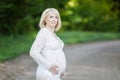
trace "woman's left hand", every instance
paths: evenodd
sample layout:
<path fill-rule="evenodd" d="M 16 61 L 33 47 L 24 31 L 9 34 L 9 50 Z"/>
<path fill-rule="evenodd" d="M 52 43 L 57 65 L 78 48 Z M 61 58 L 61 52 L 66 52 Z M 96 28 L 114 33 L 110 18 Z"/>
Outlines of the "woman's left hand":
<path fill-rule="evenodd" d="M 49 70 L 52 74 L 58 74 L 58 66 L 54 65 L 50 67 Z"/>
<path fill-rule="evenodd" d="M 60 77 L 64 77 L 65 75 L 65 73 L 61 73 L 60 76 Z"/>

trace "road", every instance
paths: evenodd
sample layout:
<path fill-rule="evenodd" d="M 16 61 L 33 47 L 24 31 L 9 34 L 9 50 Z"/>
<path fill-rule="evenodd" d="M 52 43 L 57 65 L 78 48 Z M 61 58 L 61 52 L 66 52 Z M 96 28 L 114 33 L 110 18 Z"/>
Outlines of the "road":
<path fill-rule="evenodd" d="M 65 45 L 64 51 L 66 56 L 67 64 L 67 71 L 66 69 L 67 74 L 64 78 L 64 80 L 120 80 L 120 41 L 116 40 L 118 41 L 110 41 L 98 42 L 79 44 L 69 45 Z M 35 74 L 37 67 L 37 65 L 28 54 L 24 54 L 26 55 L 21 55 L 21 56 L 13 60 L 5 62 L 0 64 L 0 80 L 35 80 Z"/>
<path fill-rule="evenodd" d="M 100 42 L 96 43 L 80 44 L 66 47 L 66 49 L 65 50 L 68 63 L 68 67 L 67 70 L 68 72 L 66 78 L 65 76 L 65 80 L 120 80 L 120 41 L 111 41 L 107 42 Z"/>

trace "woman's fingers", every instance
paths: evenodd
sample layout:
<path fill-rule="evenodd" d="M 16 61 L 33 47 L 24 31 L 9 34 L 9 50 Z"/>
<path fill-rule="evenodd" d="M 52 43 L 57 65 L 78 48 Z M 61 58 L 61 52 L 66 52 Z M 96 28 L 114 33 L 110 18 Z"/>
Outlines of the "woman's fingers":
<path fill-rule="evenodd" d="M 66 75 L 65 71 L 64 73 L 62 73 L 61 72 L 60 77 L 64 77 Z"/>
<path fill-rule="evenodd" d="M 49 69 L 51 73 L 56 74 L 58 74 L 58 66 L 51 66 L 53 67 L 49 67 L 51 68 Z"/>

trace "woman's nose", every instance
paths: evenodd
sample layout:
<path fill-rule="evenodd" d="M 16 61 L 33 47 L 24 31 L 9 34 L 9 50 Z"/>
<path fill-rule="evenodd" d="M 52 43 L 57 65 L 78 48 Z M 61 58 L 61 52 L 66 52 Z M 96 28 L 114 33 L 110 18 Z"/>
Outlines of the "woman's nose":
<path fill-rule="evenodd" d="M 53 20 L 56 21 L 57 21 L 56 17 L 54 17 Z"/>

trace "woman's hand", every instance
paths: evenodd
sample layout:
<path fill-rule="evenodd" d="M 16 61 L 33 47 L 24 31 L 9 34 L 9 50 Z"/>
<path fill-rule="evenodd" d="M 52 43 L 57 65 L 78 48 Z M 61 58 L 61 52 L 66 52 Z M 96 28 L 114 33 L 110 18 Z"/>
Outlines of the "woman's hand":
<path fill-rule="evenodd" d="M 58 66 L 54 65 L 50 67 L 49 70 L 52 74 L 58 74 Z"/>
<path fill-rule="evenodd" d="M 65 76 L 67 74 L 65 73 L 61 73 L 60 76 L 61 78 Z"/>
<path fill-rule="evenodd" d="M 64 77 L 64 76 L 63 72 L 61 75 L 60 73 L 60 77 Z"/>

